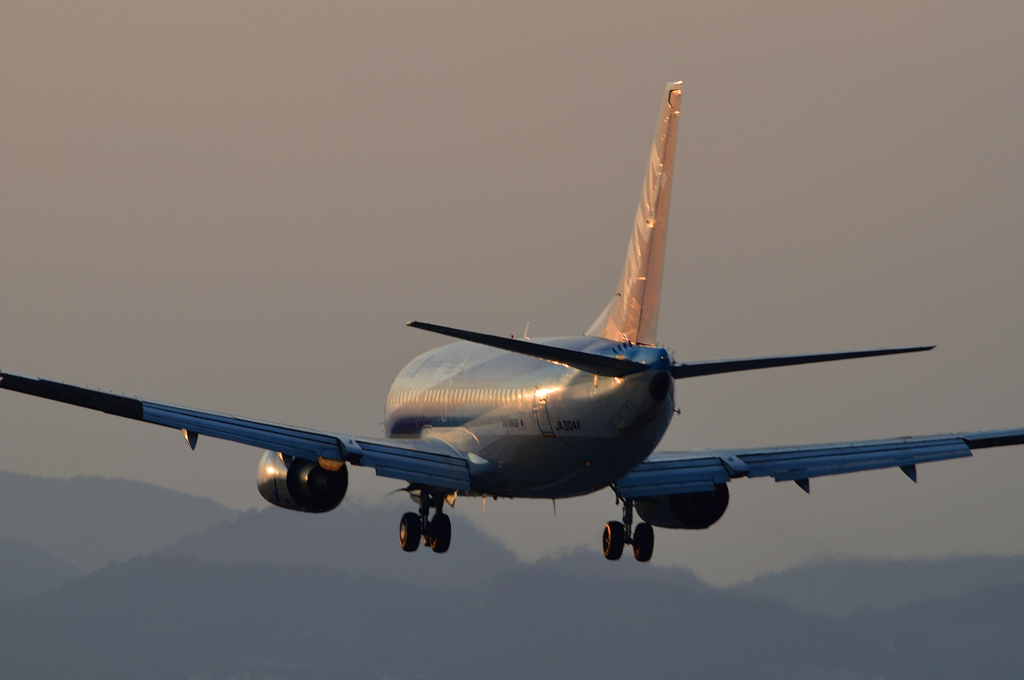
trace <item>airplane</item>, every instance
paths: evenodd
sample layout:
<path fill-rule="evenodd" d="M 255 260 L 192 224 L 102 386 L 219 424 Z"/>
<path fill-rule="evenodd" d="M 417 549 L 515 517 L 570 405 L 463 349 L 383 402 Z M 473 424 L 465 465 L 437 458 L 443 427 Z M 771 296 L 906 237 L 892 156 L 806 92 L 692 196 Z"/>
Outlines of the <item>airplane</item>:
<path fill-rule="evenodd" d="M 559 499 L 585 495 L 611 487 L 623 518 L 605 524 L 602 542 L 603 557 L 617 561 L 628 544 L 639 562 L 651 560 L 655 528 L 705 530 L 722 517 L 729 503 L 729 482 L 741 478 L 772 477 L 776 482 L 793 481 L 809 494 L 811 477 L 897 467 L 915 482 L 917 464 L 971 456 L 974 449 L 1024 444 L 1024 428 L 831 444 L 725 450 L 654 452 L 676 412 L 674 388 L 676 380 L 757 369 L 928 351 L 932 346 L 677 363 L 656 338 L 682 82 L 671 82 L 664 91 L 648 166 L 619 284 L 606 308 L 583 335 L 533 340 L 499 336 L 414 321 L 406 325 L 459 340 L 410 360 L 391 384 L 385 403 L 385 438 L 371 438 L 293 427 L 181 407 L 0 371 L 0 388 L 180 430 L 193 451 L 201 434 L 265 449 L 257 468 L 257 490 L 271 505 L 316 514 L 336 509 L 347 493 L 350 467 L 374 468 L 376 475 L 401 480 L 419 510 L 401 516 L 398 540 L 403 551 L 414 552 L 421 543 L 439 554 L 449 550 L 452 528 L 444 504 L 453 505 L 458 496 Z"/>

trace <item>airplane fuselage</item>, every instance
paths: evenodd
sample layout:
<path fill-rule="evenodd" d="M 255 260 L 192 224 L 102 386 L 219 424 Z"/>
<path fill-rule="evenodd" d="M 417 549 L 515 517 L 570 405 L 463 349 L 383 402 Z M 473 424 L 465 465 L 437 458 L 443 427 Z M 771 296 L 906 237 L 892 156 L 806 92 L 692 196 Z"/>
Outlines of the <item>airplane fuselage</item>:
<path fill-rule="evenodd" d="M 665 349 L 588 337 L 541 339 L 543 344 L 629 359 L 651 366 L 652 370 L 619 378 L 600 376 L 535 358 L 462 341 L 424 353 L 407 364 L 391 385 L 387 400 L 385 428 L 388 438 L 435 438 L 446 442 L 469 457 L 474 492 L 486 495 L 556 498 L 587 494 L 613 483 L 649 455 L 665 433 L 675 409 L 670 357 Z"/>

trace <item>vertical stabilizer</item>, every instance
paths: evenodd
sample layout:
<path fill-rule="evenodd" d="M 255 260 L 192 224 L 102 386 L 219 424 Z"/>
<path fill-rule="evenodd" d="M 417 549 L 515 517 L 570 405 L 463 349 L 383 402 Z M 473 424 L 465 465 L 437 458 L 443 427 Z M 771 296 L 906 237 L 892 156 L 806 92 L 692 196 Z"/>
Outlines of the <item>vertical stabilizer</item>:
<path fill-rule="evenodd" d="M 663 98 L 650 157 L 622 275 L 616 294 L 606 308 L 586 333 L 590 336 L 603 337 L 612 340 L 654 344 L 656 339 L 668 216 L 676 141 L 676 135 L 682 81 L 667 84 Z"/>

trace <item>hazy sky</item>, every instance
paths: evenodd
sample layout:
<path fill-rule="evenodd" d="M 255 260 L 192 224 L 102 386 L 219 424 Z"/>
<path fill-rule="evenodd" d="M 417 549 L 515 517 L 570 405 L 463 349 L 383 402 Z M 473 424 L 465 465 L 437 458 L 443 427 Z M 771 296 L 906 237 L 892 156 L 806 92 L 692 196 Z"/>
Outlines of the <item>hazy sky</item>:
<path fill-rule="evenodd" d="M 169 402 L 355 434 L 378 434 L 389 381 L 408 360 L 441 340 L 403 326 L 411 318 L 496 333 L 581 334 L 606 303 L 617 283 L 665 81 L 685 80 L 659 337 L 682 360 L 936 343 L 932 354 L 694 379 L 676 386 L 681 409 L 661 449 L 784 444 L 1024 426 L 1024 6 L 1020 3 L 529 3 L 397 3 L 45 4 L 0 4 L 0 368 Z M 1024 450 L 981 451 L 975 459 L 922 466 L 917 486 L 894 470 L 814 480 L 810 497 L 788 482 L 738 481 L 724 520 L 707 532 L 658 531 L 654 563 L 686 565 L 713 582 L 730 582 L 824 555 L 904 556 L 1024 552 Z M 8 393 L 0 395 L 0 469 L 46 475 L 103 475 L 145 480 L 243 508 L 264 504 L 255 490 L 256 450 L 203 438 L 194 454 L 176 432 Z M 610 491 L 552 506 L 547 501 L 458 501 L 455 524 L 472 520 L 527 558 L 582 545 L 597 548 L 603 523 L 618 516 Z M 399 483 L 354 470 L 348 503 L 376 504 Z M 400 516 L 395 496 L 383 511 Z"/>

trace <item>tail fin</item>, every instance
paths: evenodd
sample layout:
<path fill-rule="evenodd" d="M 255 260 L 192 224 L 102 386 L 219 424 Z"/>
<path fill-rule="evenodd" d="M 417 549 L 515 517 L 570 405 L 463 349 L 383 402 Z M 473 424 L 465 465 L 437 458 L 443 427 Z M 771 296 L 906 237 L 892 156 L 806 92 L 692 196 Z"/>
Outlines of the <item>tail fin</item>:
<path fill-rule="evenodd" d="M 668 216 L 676 141 L 676 135 L 682 82 L 668 83 L 663 97 L 648 167 L 645 177 L 625 264 L 616 294 L 585 335 L 653 345 L 656 339 Z"/>

